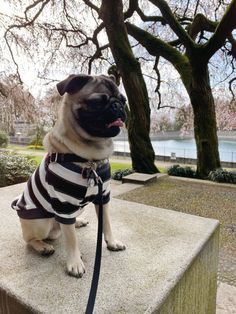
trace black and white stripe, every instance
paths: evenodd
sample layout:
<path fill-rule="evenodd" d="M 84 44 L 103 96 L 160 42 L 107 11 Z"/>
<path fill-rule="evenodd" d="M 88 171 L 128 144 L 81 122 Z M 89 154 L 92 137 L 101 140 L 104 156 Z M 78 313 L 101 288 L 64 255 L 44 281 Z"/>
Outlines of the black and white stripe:
<path fill-rule="evenodd" d="M 21 218 L 28 219 L 55 217 L 58 221 L 65 223 L 72 223 L 75 221 L 75 217 L 81 213 L 82 208 L 90 202 L 97 204 L 98 202 L 98 186 L 95 181 L 95 186 L 89 186 L 88 182 L 89 178 L 83 178 L 81 174 L 83 168 L 78 163 L 68 162 L 58 163 L 54 162 L 50 162 L 49 156 L 47 155 L 28 181 L 25 189 L 22 195 L 13 201 L 12 208 L 16 209 L 18 214 Z M 107 162 L 97 166 L 96 171 L 103 181 L 103 204 L 109 202 L 110 196 L 110 166 L 108 160 Z"/>

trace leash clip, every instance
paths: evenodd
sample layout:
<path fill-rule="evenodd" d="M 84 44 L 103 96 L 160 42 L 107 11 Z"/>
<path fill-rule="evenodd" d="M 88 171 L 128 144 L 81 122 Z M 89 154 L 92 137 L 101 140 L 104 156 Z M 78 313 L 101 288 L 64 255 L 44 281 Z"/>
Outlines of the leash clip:
<path fill-rule="evenodd" d="M 96 169 L 96 163 L 92 161 L 88 161 L 85 166 L 85 167 L 82 168 L 82 170 L 81 174 L 84 180 L 85 179 L 89 179 L 91 175 L 91 172 Z"/>
<path fill-rule="evenodd" d="M 97 173 L 96 171 L 92 169 L 93 175 L 94 173 L 96 183 L 99 184 L 103 184 L 103 182 L 101 178 Z"/>
<path fill-rule="evenodd" d="M 50 163 L 57 163 L 58 157 L 58 153 L 53 153 L 51 154 L 50 155 L 50 159 L 49 157 Z"/>
<path fill-rule="evenodd" d="M 88 181 L 88 186 L 92 187 L 96 184 L 101 185 L 103 184 L 103 182 L 101 178 L 97 173 L 96 170 L 97 166 L 96 162 L 90 161 L 89 161 L 86 166 L 82 169 L 82 173 L 81 173 L 83 178 L 86 179 L 87 177 Z"/>

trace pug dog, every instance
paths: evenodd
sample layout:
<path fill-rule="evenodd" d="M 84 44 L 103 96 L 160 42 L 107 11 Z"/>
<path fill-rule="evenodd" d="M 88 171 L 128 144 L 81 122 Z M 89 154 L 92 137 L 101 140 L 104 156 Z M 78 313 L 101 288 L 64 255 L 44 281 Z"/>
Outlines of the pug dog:
<path fill-rule="evenodd" d="M 97 176 L 103 181 L 102 199 L 103 205 L 103 228 L 104 238 L 108 249 L 114 251 L 125 250 L 125 245 L 113 238 L 109 215 L 108 205 L 110 198 L 110 167 L 108 159 L 113 151 L 113 145 L 112 138 L 118 134 L 125 121 L 125 98 L 119 91 L 114 81 L 114 77 L 109 77 L 104 75 L 96 76 L 84 75 L 72 75 L 57 84 L 58 93 L 63 97 L 56 124 L 50 132 L 44 137 L 44 143 L 47 153 L 40 165 L 31 176 L 23 193 L 12 202 L 12 208 L 16 209 L 20 220 L 24 241 L 42 255 L 50 255 L 54 253 L 54 247 L 44 240 L 55 239 L 62 233 L 65 240 L 67 255 L 67 271 L 69 275 L 76 277 L 82 277 L 85 271 L 85 267 L 82 261 L 75 228 L 85 226 L 88 222 L 82 219 L 76 218 L 82 213 L 83 209 L 89 202 L 93 202 L 97 211 L 99 202 L 98 197 L 98 187 Z"/>

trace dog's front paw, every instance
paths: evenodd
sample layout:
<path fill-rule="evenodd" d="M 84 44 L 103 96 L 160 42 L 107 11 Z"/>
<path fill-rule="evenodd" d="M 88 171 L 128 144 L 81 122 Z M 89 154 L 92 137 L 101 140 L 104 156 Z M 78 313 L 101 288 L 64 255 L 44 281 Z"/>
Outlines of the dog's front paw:
<path fill-rule="evenodd" d="M 83 262 L 81 258 L 81 257 L 77 258 L 71 258 L 71 259 L 67 261 L 67 271 L 68 275 L 79 278 L 81 278 L 85 272 L 85 267 Z"/>
<path fill-rule="evenodd" d="M 79 228 L 87 226 L 89 223 L 90 222 L 82 218 L 77 218 L 75 224 L 75 228 Z"/>
<path fill-rule="evenodd" d="M 111 240 L 113 241 L 106 241 L 108 250 L 115 251 L 121 251 L 126 249 L 126 247 L 122 242 L 115 240 Z"/>

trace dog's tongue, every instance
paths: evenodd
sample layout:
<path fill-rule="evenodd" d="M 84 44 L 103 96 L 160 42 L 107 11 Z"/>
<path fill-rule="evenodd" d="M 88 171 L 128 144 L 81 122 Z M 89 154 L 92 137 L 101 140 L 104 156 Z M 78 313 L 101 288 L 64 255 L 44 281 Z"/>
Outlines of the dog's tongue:
<path fill-rule="evenodd" d="M 119 127 L 123 127 L 123 122 L 120 117 L 119 119 L 118 117 L 118 119 L 108 124 L 107 127 L 108 128 L 115 126 Z"/>

